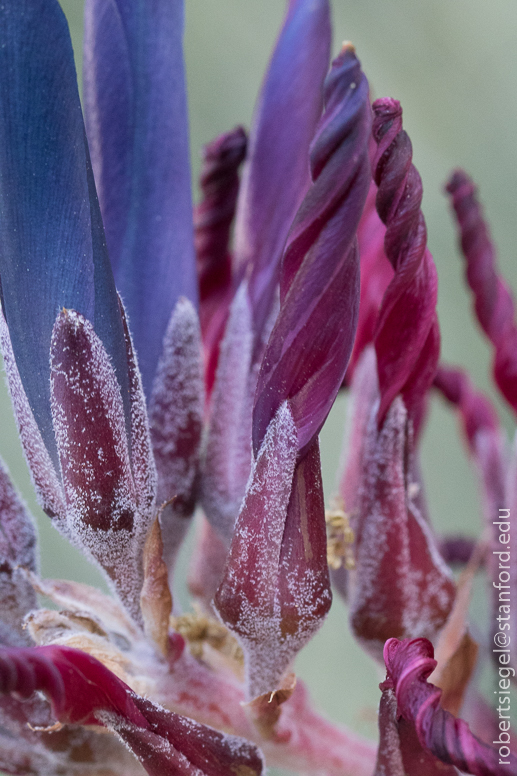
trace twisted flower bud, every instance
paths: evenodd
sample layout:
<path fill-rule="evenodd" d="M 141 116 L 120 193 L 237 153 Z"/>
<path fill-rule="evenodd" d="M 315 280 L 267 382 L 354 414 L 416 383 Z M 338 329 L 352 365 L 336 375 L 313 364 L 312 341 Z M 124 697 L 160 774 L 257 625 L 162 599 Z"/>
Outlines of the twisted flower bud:
<path fill-rule="evenodd" d="M 395 396 L 401 392 L 410 416 L 418 420 L 423 397 L 434 376 L 439 352 L 439 332 L 436 314 L 437 290 L 437 273 L 432 257 L 426 246 L 427 235 L 425 221 L 421 211 L 422 187 L 420 175 L 412 163 L 412 144 L 407 134 L 402 128 L 402 109 L 397 101 L 387 98 L 374 102 L 373 134 L 379 146 L 373 164 L 375 181 L 379 188 L 377 196 L 377 212 L 386 226 L 385 252 L 396 273 L 386 291 L 378 318 L 375 336 L 375 345 L 381 399 L 378 414 L 378 423 L 380 427 Z"/>
<path fill-rule="evenodd" d="M 353 48 L 347 44 L 334 62 L 325 84 L 325 108 L 310 155 L 313 183 L 295 219 L 283 259 L 281 285 L 281 306 L 259 373 L 253 417 L 253 469 L 236 526 L 225 571 L 214 601 L 222 619 L 241 641 L 246 655 L 249 694 L 253 697 L 276 689 L 294 656 L 320 626 L 330 607 L 331 597 L 327 563 L 324 507 L 317 436 L 342 382 L 353 342 L 358 306 L 358 255 L 355 234 L 369 185 L 368 139 L 370 126 L 368 87 Z"/>
<path fill-rule="evenodd" d="M 451 197 L 451 203 L 456 215 L 462 251 L 466 262 L 466 277 L 474 296 L 474 307 L 479 323 L 494 346 L 494 377 L 501 392 L 516 413 L 517 411 L 517 327 L 515 323 L 515 304 L 511 293 L 503 279 L 499 276 L 496 260 L 496 253 L 476 193 L 476 188 L 472 180 L 461 170 L 456 170 L 448 182 L 446 189 Z"/>

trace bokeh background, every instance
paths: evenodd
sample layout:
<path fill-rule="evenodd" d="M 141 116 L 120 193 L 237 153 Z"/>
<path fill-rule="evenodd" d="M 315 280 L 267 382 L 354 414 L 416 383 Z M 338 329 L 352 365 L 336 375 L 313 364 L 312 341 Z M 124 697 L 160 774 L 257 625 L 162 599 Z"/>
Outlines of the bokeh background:
<path fill-rule="evenodd" d="M 514 435 L 514 422 L 490 385 L 490 351 L 472 316 L 470 298 L 463 280 L 463 268 L 456 246 L 456 236 L 442 187 L 454 166 L 464 166 L 477 181 L 499 252 L 500 267 L 511 284 L 517 289 L 516 241 L 517 237 L 517 86 L 517 2 L 508 0 L 333 0 L 334 39 L 333 52 L 337 54 L 343 39 L 354 42 L 375 96 L 394 96 L 403 104 L 405 127 L 413 140 L 414 160 L 424 180 L 424 211 L 428 225 L 429 245 L 437 264 L 440 282 L 439 299 L 443 360 L 469 368 L 477 385 L 493 395 L 509 434 Z M 254 103 L 284 11 L 284 0 L 186 0 L 186 55 L 190 106 L 191 152 L 195 196 L 202 144 L 239 123 L 250 127 Z M 367 735 L 375 737 L 379 672 L 348 635 L 346 608 L 336 600 L 327 624 L 299 658 L 296 671 L 306 678 L 319 706 L 336 719 Z M 423 443 L 423 469 L 431 514 L 438 531 L 462 531 L 476 536 L 481 526 L 480 503 L 476 478 L 471 471 L 457 429 L 456 420 L 437 398 L 433 403 Z M 0 402 L 0 450 L 41 528 L 42 575 L 99 583 L 100 575 L 52 529 L 36 505 L 11 414 L 9 402 L 2 382 Z M 321 435 L 326 499 L 331 496 L 339 463 L 347 397 L 340 397 Z M 71 26 L 79 74 L 81 66 L 82 0 L 60 0 Z M 474 606 L 474 628 L 486 618 L 481 595 Z M 185 591 L 180 583 L 178 594 L 183 600 Z"/>

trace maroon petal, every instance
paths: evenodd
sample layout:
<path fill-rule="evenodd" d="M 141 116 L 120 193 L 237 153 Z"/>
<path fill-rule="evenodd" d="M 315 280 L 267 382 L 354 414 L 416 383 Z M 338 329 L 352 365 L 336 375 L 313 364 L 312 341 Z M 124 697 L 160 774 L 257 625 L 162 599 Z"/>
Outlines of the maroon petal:
<path fill-rule="evenodd" d="M 226 544 L 230 543 L 236 518 L 244 495 L 252 463 L 251 438 L 251 416 L 254 390 L 256 381 L 256 370 L 252 370 L 253 337 L 252 316 L 245 280 L 237 291 L 232 303 L 224 337 L 222 341 L 216 380 L 211 398 L 209 422 L 202 463 L 201 498 L 206 517 Z"/>
<path fill-rule="evenodd" d="M 397 702 L 393 689 L 383 689 L 379 711 L 379 727 L 380 735 L 376 767 L 374 776 L 404 776 L 408 774 L 422 776 L 457 776 L 457 770 L 452 766 L 446 766 L 432 755 L 422 748 L 413 726 L 397 713 Z"/>
<path fill-rule="evenodd" d="M 507 757 L 501 757 L 501 751 L 482 742 L 472 734 L 467 724 L 440 707 L 441 690 L 426 681 L 436 666 L 432 644 L 426 638 L 400 641 L 396 639 L 388 640 L 384 648 L 384 655 L 387 671 L 387 677 L 384 688 L 393 688 L 396 696 L 399 714 L 413 726 L 422 748 L 448 765 L 453 765 L 463 772 L 481 776 L 510 776 L 517 771 L 517 757 L 509 752 Z"/>
<path fill-rule="evenodd" d="M 262 757 L 256 747 L 242 739 L 226 735 L 161 708 L 149 701 L 136 695 L 108 669 L 94 658 L 78 650 L 55 646 L 47 646 L 30 649 L 0 650 L 0 690 L 1 694 L 12 693 L 27 699 L 36 691 L 44 692 L 51 701 L 53 713 L 61 723 L 102 725 L 114 731 L 131 750 L 151 776 L 159 776 L 175 767 L 173 772 L 186 776 L 202 773 L 208 776 L 226 776 L 229 772 L 259 774 L 263 771 Z"/>
<path fill-rule="evenodd" d="M 107 354 L 89 322 L 73 311 L 63 311 L 56 320 L 51 345 L 51 388 L 53 420 L 66 498 L 66 531 L 69 537 L 106 571 L 116 590 L 136 621 L 141 620 L 138 602 L 142 581 L 142 549 L 152 512 L 152 505 L 146 504 L 147 510 L 139 509 L 139 499 L 132 474 L 120 388 Z"/>
<path fill-rule="evenodd" d="M 379 188 L 377 196 L 377 212 L 387 228 L 384 246 L 386 254 L 396 272 L 386 291 L 378 317 L 375 338 L 381 399 L 378 414 L 378 422 L 380 427 L 395 396 L 401 392 L 411 418 L 419 420 L 426 391 L 433 379 L 439 352 L 439 335 L 436 318 L 437 284 L 436 268 L 426 245 L 426 225 L 421 211 L 422 187 L 420 176 L 412 163 L 412 148 L 409 138 L 402 128 L 402 109 L 397 101 L 386 98 L 375 102 L 373 131 L 378 147 L 374 163 L 374 178 Z"/>
<path fill-rule="evenodd" d="M 1 623 L 14 630 L 19 636 L 23 636 L 22 623 L 23 617 L 37 605 L 35 592 L 26 575 L 24 570 L 36 571 L 37 565 L 35 528 L 32 520 L 13 487 L 6 469 L 0 459 L 0 598 L 2 605 L 0 616 Z"/>
<path fill-rule="evenodd" d="M 454 600 L 454 582 L 436 549 L 429 525 L 424 518 L 418 504 L 419 482 L 414 480 L 414 455 L 408 414 L 401 397 L 396 397 L 379 432 L 376 420 L 380 397 L 371 389 L 375 382 L 375 363 L 367 350 L 357 369 L 352 386 L 353 395 L 359 403 L 359 414 L 352 438 L 353 443 L 362 435 L 357 449 L 351 448 L 349 468 L 344 478 L 346 507 L 353 510 L 351 523 L 355 533 L 355 570 L 352 575 L 350 594 L 350 613 L 352 626 L 357 637 L 378 657 L 385 638 L 423 635 L 434 636 L 446 620 Z M 369 413 L 364 399 L 370 396 Z"/>
<path fill-rule="evenodd" d="M 300 208 L 290 233 L 282 265 L 281 292 L 281 308 L 267 346 L 258 380 L 253 420 L 253 447 L 256 455 L 269 423 L 282 402 L 288 398 L 298 430 L 298 445 L 302 456 L 321 428 L 343 380 L 355 334 L 359 297 L 359 268 L 355 235 L 369 185 L 368 141 L 370 129 L 370 113 L 367 84 L 352 46 L 347 44 L 335 61 L 325 83 L 325 111 L 311 149 L 311 169 L 313 184 Z"/>
<path fill-rule="evenodd" d="M 474 306 L 478 320 L 494 347 L 494 376 L 500 390 L 513 409 L 517 413 L 517 326 L 515 322 L 515 304 L 511 292 L 499 274 L 494 246 L 478 200 L 476 188 L 472 180 L 460 169 L 452 174 L 446 188 L 456 215 L 462 251 L 466 262 L 466 277 L 474 296 Z"/>
<path fill-rule="evenodd" d="M 283 632 L 282 602 L 278 593 L 278 582 L 282 544 L 296 461 L 296 430 L 288 406 L 284 403 L 271 423 L 261 449 L 257 457 L 236 524 L 222 581 L 213 602 L 223 621 L 242 643 L 247 657 L 249 696 L 253 698 L 275 689 L 294 654 L 291 648 L 290 634 Z"/>
<path fill-rule="evenodd" d="M 240 276 L 249 275 L 249 290 L 256 332 L 259 336 L 270 312 L 278 279 L 280 259 L 291 223 L 309 185 L 308 152 L 322 108 L 323 82 L 329 65 L 330 35 L 329 0 L 289 0 L 287 14 L 263 84 L 256 111 L 238 205 L 235 239 L 235 255 Z"/>
<path fill-rule="evenodd" d="M 489 399 L 474 388 L 466 372 L 440 365 L 433 384 L 458 411 L 470 452 L 482 479 L 487 524 L 492 527 L 493 516 L 498 514 L 498 509 L 506 506 L 506 471 L 507 465 L 504 447 L 505 443 L 496 412 Z"/>
<path fill-rule="evenodd" d="M 361 355 L 368 344 L 373 341 L 377 317 L 385 291 L 393 277 L 393 268 L 386 256 L 384 250 L 384 243 L 386 228 L 377 214 L 375 203 L 377 192 L 377 187 L 372 180 L 357 232 L 359 246 L 361 277 L 360 302 L 356 337 L 347 372 L 347 381 L 350 381 L 355 367 Z"/>

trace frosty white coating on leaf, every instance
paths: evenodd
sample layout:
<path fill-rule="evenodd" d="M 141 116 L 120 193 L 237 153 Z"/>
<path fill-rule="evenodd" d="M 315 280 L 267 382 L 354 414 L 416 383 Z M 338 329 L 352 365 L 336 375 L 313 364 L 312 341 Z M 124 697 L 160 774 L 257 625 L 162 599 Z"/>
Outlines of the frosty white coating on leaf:
<path fill-rule="evenodd" d="M 201 336 L 197 311 L 187 298 L 179 298 L 170 319 L 164 340 L 164 344 L 154 383 L 149 412 L 153 448 L 158 475 L 158 497 L 156 502 L 160 505 L 173 499 L 173 503 L 166 506 L 160 516 L 165 558 L 171 572 L 178 547 L 189 524 L 187 518 L 191 516 L 194 505 L 204 404 L 203 368 L 201 350 Z"/>
<path fill-rule="evenodd" d="M 9 390 L 19 434 L 37 496 L 43 510 L 51 517 L 56 518 L 61 531 L 65 528 L 61 521 L 64 515 L 64 495 L 55 469 L 49 454 L 45 446 L 27 399 L 18 371 L 5 318 L 0 311 L 0 341 Z"/>
<path fill-rule="evenodd" d="M 141 376 L 124 308 L 119 298 L 120 311 L 123 323 L 127 357 L 130 393 L 131 421 L 130 459 L 138 508 L 151 511 L 156 497 L 157 479 L 156 468 L 151 443 L 145 396 L 143 389 Z"/>
<path fill-rule="evenodd" d="M 65 311 L 59 315 L 54 327 L 51 344 L 51 409 L 66 499 L 66 526 L 70 539 L 100 564 L 135 620 L 140 621 L 138 601 L 142 582 L 142 549 L 151 515 L 149 508 L 143 512 L 138 509 L 135 486 L 131 471 L 121 393 L 114 371 L 104 348 L 89 322 L 73 311 Z"/>
<path fill-rule="evenodd" d="M 22 622 L 25 615 L 36 606 L 36 598 L 34 590 L 27 577 L 26 570 L 36 572 L 36 535 L 34 525 L 23 503 L 12 486 L 7 470 L 0 458 L 0 600 L 2 604 L 0 619 L 1 624 L 13 629 L 19 636 L 23 635 Z"/>
<path fill-rule="evenodd" d="M 215 604 L 223 621 L 236 635 L 242 643 L 245 652 L 250 698 L 275 689 L 294 652 L 291 636 L 282 634 L 281 611 L 276 588 L 281 556 L 282 541 L 296 462 L 296 429 L 288 404 L 284 402 L 270 424 L 252 471 L 241 510 L 238 516 L 223 580 L 215 598 Z"/>
<path fill-rule="evenodd" d="M 202 481 L 202 502 L 208 519 L 226 542 L 230 541 L 234 524 L 244 493 L 251 466 L 251 428 L 252 406 L 256 377 L 254 372 L 250 373 L 253 343 L 252 320 L 247 290 L 247 283 L 243 282 L 237 292 L 231 307 L 230 315 L 221 347 L 215 383 L 212 395 L 208 434 L 203 456 Z"/>

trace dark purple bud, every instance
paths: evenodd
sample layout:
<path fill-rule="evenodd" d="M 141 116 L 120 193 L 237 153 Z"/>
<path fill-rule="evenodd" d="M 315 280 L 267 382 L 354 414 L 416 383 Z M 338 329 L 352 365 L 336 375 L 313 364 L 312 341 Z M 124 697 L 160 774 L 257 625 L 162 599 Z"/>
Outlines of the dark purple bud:
<path fill-rule="evenodd" d="M 386 229 L 377 213 L 375 203 L 377 192 L 377 186 L 371 181 L 367 199 L 357 232 L 359 246 L 361 279 L 360 299 L 357 330 L 353 349 L 348 367 L 346 381 L 350 382 L 355 367 L 365 347 L 373 341 L 378 313 L 380 308 L 385 291 L 393 277 L 393 269 L 384 252 L 384 242 Z"/>
<path fill-rule="evenodd" d="M 494 347 L 494 376 L 500 391 L 517 413 L 517 326 L 515 322 L 515 304 L 510 290 L 499 274 L 495 249 L 477 197 L 477 190 L 472 180 L 460 169 L 452 174 L 446 188 L 451 197 L 451 203 L 456 216 L 462 250 L 466 263 L 466 278 L 474 296 L 474 307 L 479 322 Z"/>
<path fill-rule="evenodd" d="M 436 269 L 431 255 L 426 247 L 426 225 L 420 208 L 422 197 L 422 185 L 420 177 L 412 162 L 412 146 L 409 138 L 402 128 L 402 109 L 397 101 L 387 98 L 374 102 L 373 135 L 379 146 L 373 164 L 374 180 L 379 188 L 376 201 L 378 214 L 386 227 L 384 251 L 396 272 L 386 291 L 378 316 L 374 341 L 376 350 L 381 400 L 378 413 L 379 429 L 395 396 L 401 392 L 410 416 L 417 427 L 420 423 L 426 392 L 434 377 L 439 353 L 439 332 L 436 315 L 437 287 Z"/>
<path fill-rule="evenodd" d="M 146 431 L 136 423 L 135 449 L 138 491 L 133 476 L 120 388 L 106 352 L 89 322 L 73 311 L 63 311 L 55 322 L 51 348 L 51 383 L 52 411 L 66 504 L 64 519 L 66 534 L 105 570 L 134 619 L 140 620 L 138 599 L 142 581 L 141 555 L 154 504 L 149 491 L 142 499 L 142 488 L 145 478 L 140 470 L 142 453 L 139 449 L 140 435 Z"/>
<path fill-rule="evenodd" d="M 226 625 L 237 635 L 245 650 L 249 698 L 253 698 L 278 688 L 284 674 L 297 653 L 319 628 L 330 607 L 331 597 L 326 556 L 326 539 L 323 498 L 318 447 L 316 442 L 300 463 L 296 464 L 296 431 L 288 405 L 284 403 L 271 423 L 256 461 L 236 526 L 223 579 L 214 599 L 215 606 Z"/>
<path fill-rule="evenodd" d="M 418 500 L 421 485 L 414 477 L 414 450 L 408 413 L 400 396 L 394 400 L 379 432 L 376 419 L 380 400 L 375 377 L 375 359 L 373 351 L 368 349 L 356 369 L 352 385 L 352 394 L 357 412 L 351 434 L 352 443 L 343 484 L 345 505 L 351 516 L 351 524 L 355 534 L 353 549 L 355 564 L 351 577 L 349 590 L 351 624 L 357 638 L 378 658 L 386 638 L 424 635 L 433 636 L 442 628 L 452 607 L 455 591 L 453 579 L 438 553 L 429 525 L 422 514 Z"/>
<path fill-rule="evenodd" d="M 221 346 L 216 380 L 211 398 L 209 423 L 202 464 L 202 479 L 201 488 L 202 502 L 207 518 L 228 546 L 231 539 L 236 518 L 242 502 L 252 463 L 251 438 L 251 418 L 257 371 L 252 369 L 253 338 L 252 318 L 246 284 L 242 283 L 232 302 L 225 333 Z"/>
<path fill-rule="evenodd" d="M 446 766 L 431 754 L 423 749 L 412 725 L 405 720 L 398 712 L 395 694 L 392 689 L 384 689 L 381 698 L 378 721 L 380 734 L 376 767 L 373 776 L 406 776 L 406 774 L 414 774 L 420 776 L 457 776 L 457 771 L 452 765 Z"/>
<path fill-rule="evenodd" d="M 441 392 L 445 399 L 457 409 L 467 443 L 475 465 L 481 476 L 487 525 L 492 527 L 493 515 L 498 515 L 498 510 L 506 505 L 506 474 L 507 464 L 505 452 L 505 439 L 495 409 L 488 398 L 474 388 L 467 373 L 462 370 L 439 366 L 433 385 Z"/>
<path fill-rule="evenodd" d="M 322 110 L 323 82 L 329 66 L 330 50 L 329 0 L 289 0 L 287 14 L 263 83 L 256 110 L 238 205 L 235 239 L 236 268 L 240 278 L 247 276 L 255 331 L 258 339 L 271 312 L 279 276 L 280 261 L 289 229 L 310 182 L 307 160 L 310 146 Z"/>

